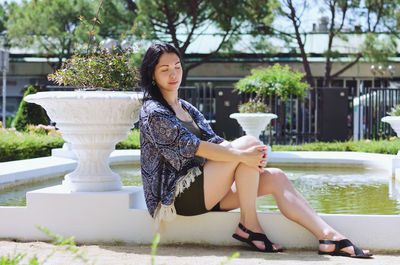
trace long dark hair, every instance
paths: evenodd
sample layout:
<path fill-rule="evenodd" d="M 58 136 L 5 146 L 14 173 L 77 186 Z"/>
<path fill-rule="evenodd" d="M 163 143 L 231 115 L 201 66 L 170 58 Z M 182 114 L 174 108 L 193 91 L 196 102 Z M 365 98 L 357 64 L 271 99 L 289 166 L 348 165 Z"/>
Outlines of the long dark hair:
<path fill-rule="evenodd" d="M 179 57 L 182 68 L 183 68 L 183 63 L 181 55 L 178 49 L 171 45 L 167 43 L 154 43 L 149 47 L 144 56 L 142 62 L 140 70 L 141 78 L 140 86 L 144 94 L 143 101 L 152 99 L 157 101 L 169 109 L 174 112 L 172 108 L 163 97 L 157 84 L 153 85 L 153 75 L 156 67 L 162 54 L 167 53 L 175 53 Z"/>

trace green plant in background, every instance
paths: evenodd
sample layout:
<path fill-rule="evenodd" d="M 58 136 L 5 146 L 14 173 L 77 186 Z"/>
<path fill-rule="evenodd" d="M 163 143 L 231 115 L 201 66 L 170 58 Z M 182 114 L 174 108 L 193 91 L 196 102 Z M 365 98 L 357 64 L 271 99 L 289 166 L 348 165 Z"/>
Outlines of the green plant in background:
<path fill-rule="evenodd" d="M 110 48 L 104 48 L 100 45 L 91 45 L 92 38 L 96 33 L 95 26 L 101 23 L 98 18 L 104 2 L 104 0 L 102 0 L 98 8 L 96 16 L 92 19 L 93 23 L 91 29 L 85 19 L 81 16 L 80 18 L 81 24 L 89 30 L 88 43 L 74 50 L 74 54 L 62 64 L 61 68 L 57 70 L 53 73 L 48 75 L 48 80 L 56 82 L 59 85 L 74 86 L 81 90 L 102 90 L 121 91 L 134 90 L 139 79 L 139 72 L 133 63 L 135 50 L 132 48 L 125 49 L 121 47 L 113 46 Z"/>
<path fill-rule="evenodd" d="M 49 120 L 43 108 L 36 104 L 26 102 L 22 99 L 13 124 L 15 128 L 19 131 L 24 131 L 29 124 L 37 125 L 40 124 L 47 125 L 49 124 Z M 38 91 L 32 86 L 29 86 L 24 94 L 24 98 L 30 94 L 34 94 Z"/>
<path fill-rule="evenodd" d="M 250 99 L 249 102 L 241 104 L 240 104 L 238 108 L 240 113 L 266 113 L 270 111 L 270 108 L 264 103 L 260 100 L 254 99 Z"/>
<path fill-rule="evenodd" d="M 7 128 L 11 128 L 13 120 L 13 118 L 12 117 L 8 117 L 7 116 L 6 121 L 5 127 Z"/>
<path fill-rule="evenodd" d="M 262 98 L 266 98 L 270 96 L 278 96 L 282 101 L 286 101 L 291 95 L 296 97 L 301 100 L 303 99 L 306 94 L 306 90 L 311 88 L 308 83 L 302 81 L 304 74 L 299 72 L 290 70 L 289 66 L 281 66 L 280 64 L 276 64 L 266 68 L 257 68 L 251 70 L 251 75 L 245 77 L 240 80 L 234 85 L 235 87 L 234 91 L 240 93 L 255 93 L 256 96 L 252 104 L 260 103 Z"/>
<path fill-rule="evenodd" d="M 399 104 L 397 105 L 396 105 L 392 107 L 390 112 L 386 113 L 392 116 L 400 116 L 400 104 Z"/>
<path fill-rule="evenodd" d="M 22 132 L 16 131 L 15 128 L 9 129 L 4 129 L 0 127 L 0 162 L 2 162 L 40 157 L 49 156 L 51 155 L 51 149 L 60 148 L 63 146 L 64 141 L 59 131 L 52 126 L 48 126 L 38 125 L 39 126 L 28 125 L 26 131 Z M 129 132 L 127 138 L 117 144 L 116 149 L 140 149 L 140 135 L 139 130 L 135 129 Z"/>
<path fill-rule="evenodd" d="M 99 46 L 93 48 L 90 54 L 86 55 L 83 49 L 76 50 L 73 56 L 65 61 L 61 68 L 54 73 L 48 75 L 48 80 L 54 81 L 59 85 L 66 85 L 78 87 L 79 89 L 86 90 L 105 90 L 122 91 L 133 90 L 137 84 L 139 74 L 137 68 L 133 66 L 132 59 L 133 49 L 129 49 L 123 50 L 117 47 L 114 47 L 110 49 L 105 49 Z"/>
<path fill-rule="evenodd" d="M 341 151 L 364 152 L 369 153 L 392 154 L 396 154 L 400 148 L 400 141 L 397 137 L 393 137 L 387 140 L 366 140 L 354 141 L 350 140 L 345 142 L 323 142 L 305 143 L 301 145 L 276 145 L 272 146 L 272 151 Z"/>

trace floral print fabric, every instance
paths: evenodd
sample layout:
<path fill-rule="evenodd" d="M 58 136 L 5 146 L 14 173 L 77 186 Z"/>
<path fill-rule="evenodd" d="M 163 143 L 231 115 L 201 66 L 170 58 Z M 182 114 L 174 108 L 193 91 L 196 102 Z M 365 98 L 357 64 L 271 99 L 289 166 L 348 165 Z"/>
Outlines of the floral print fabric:
<path fill-rule="evenodd" d="M 154 217 L 156 210 L 163 206 L 168 207 L 172 206 L 176 195 L 175 189 L 179 180 L 200 165 L 198 160 L 196 160 L 195 155 L 201 140 L 218 143 L 225 140 L 215 134 L 204 117 L 196 108 L 186 101 L 179 99 L 182 104 L 188 111 L 194 121 L 201 130 L 201 139 L 198 138 L 183 126 L 172 111 L 167 108 L 157 101 L 153 100 L 148 100 L 144 102 L 141 110 L 139 122 L 141 150 L 141 170 L 143 186 L 145 198 L 149 213 Z"/>

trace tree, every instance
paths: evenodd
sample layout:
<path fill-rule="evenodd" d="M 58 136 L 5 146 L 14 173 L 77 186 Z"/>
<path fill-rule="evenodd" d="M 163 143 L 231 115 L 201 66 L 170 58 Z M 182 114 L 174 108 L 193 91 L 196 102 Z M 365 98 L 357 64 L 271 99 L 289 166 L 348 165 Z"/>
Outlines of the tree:
<path fill-rule="evenodd" d="M 393 53 L 393 41 L 388 41 L 392 46 L 380 45 L 386 49 L 384 53 L 376 51 L 376 47 L 372 43 L 378 41 L 375 33 L 388 27 L 384 25 L 393 15 L 394 10 L 398 10 L 398 6 L 397 1 L 381 0 L 368 0 L 364 1 L 354 0 L 324 0 L 322 4 L 320 0 L 315 4 L 320 4 L 323 11 L 327 11 L 329 21 L 327 30 L 328 38 L 324 55 L 325 57 L 325 63 L 324 86 L 330 86 L 332 80 L 354 65 L 363 57 L 371 58 L 383 54 L 389 55 Z M 297 49 L 301 56 L 304 70 L 306 74 L 306 79 L 309 84 L 314 86 L 315 82 L 308 59 L 308 55 L 305 50 L 305 44 L 307 36 L 307 32 L 302 27 L 304 16 L 302 16 L 303 12 L 310 7 L 310 1 L 305 1 L 282 0 L 280 6 L 276 10 L 276 15 L 287 19 L 292 25 L 292 32 L 286 32 L 285 36 L 291 36 L 297 44 Z M 348 62 L 338 71 L 332 73 L 332 60 L 339 57 L 339 53 L 333 49 L 333 44 L 334 40 L 340 38 L 347 41 L 346 30 L 354 26 L 357 17 L 365 17 L 367 22 L 365 26 L 359 25 L 359 33 L 370 33 L 361 49 L 354 54 L 350 62 Z"/>
<path fill-rule="evenodd" d="M 99 29 L 97 33 L 101 38 L 112 37 L 117 39 L 121 37 L 119 36 L 122 34 L 126 35 L 126 33 L 130 32 L 134 24 L 136 16 L 136 4 L 131 0 L 106 0 L 103 5 L 99 17 L 100 22 Z M 98 7 L 98 3 L 94 6 Z M 99 0 L 95 2 L 100 2 Z"/>
<path fill-rule="evenodd" d="M 27 125 L 40 125 L 38 124 L 49 125 L 49 120 L 43 108 L 36 104 L 32 103 L 28 103 L 22 100 L 19 106 L 16 116 L 14 120 L 14 127 L 19 131 L 24 131 Z M 34 94 L 38 91 L 32 86 L 29 86 L 24 94 L 24 98 L 30 94 Z"/>
<path fill-rule="evenodd" d="M 208 61 L 219 52 L 231 50 L 233 45 L 240 35 L 243 30 L 249 30 L 249 20 L 257 5 L 264 11 L 264 18 L 269 12 L 267 9 L 267 0 L 255 1 L 257 0 L 136 0 L 138 12 L 136 33 L 150 40 L 156 40 L 170 42 L 179 50 L 185 60 L 187 53 L 189 47 L 197 37 L 203 34 L 212 34 L 220 38 L 215 48 L 197 62 L 185 63 L 184 75 L 181 84 L 185 84 L 187 76 L 190 70 Z"/>
<path fill-rule="evenodd" d="M 6 27 L 5 27 L 7 16 L 5 7 L 0 3 L 0 34 L 5 31 Z"/>
<path fill-rule="evenodd" d="M 72 56 L 76 43 L 82 44 L 88 41 L 91 21 L 100 4 L 101 0 L 36 0 L 28 1 L 24 0 L 21 5 L 14 5 L 10 12 L 10 18 L 7 24 L 8 37 L 14 45 L 21 47 L 31 47 L 38 50 L 38 55 L 49 57 L 57 57 L 58 61 L 56 64 L 50 63 L 53 68 L 60 68 L 63 59 Z M 129 30 L 133 26 L 134 16 L 134 12 L 127 8 L 128 4 L 125 0 L 107 0 L 104 4 L 99 17 L 99 22 L 95 29 L 96 34 L 93 34 L 97 40 L 110 36 L 114 37 Z"/>
<path fill-rule="evenodd" d="M 84 27 L 80 22 L 80 15 L 89 18 L 94 16 L 91 6 L 88 0 L 35 0 L 31 1 L 23 1 L 21 5 L 14 6 L 10 12 L 10 18 L 7 25 L 8 36 L 13 45 L 21 47 L 32 47 L 38 50 L 38 55 L 50 57 L 57 57 L 59 62 L 55 65 L 51 63 L 52 67 L 57 68 L 61 65 L 63 58 L 68 57 L 73 53 L 74 44 L 78 42 L 82 42 L 82 36 L 85 31 Z"/>

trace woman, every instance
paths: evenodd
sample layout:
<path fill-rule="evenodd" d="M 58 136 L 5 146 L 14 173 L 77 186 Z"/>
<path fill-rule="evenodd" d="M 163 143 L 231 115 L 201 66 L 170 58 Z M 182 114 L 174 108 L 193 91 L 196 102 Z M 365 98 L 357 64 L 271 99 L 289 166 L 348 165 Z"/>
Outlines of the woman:
<path fill-rule="evenodd" d="M 244 136 L 230 143 L 215 134 L 200 112 L 190 104 L 177 96 L 182 77 L 182 59 L 177 49 L 166 43 L 155 43 L 147 51 L 141 64 L 141 85 L 144 92 L 144 101 L 140 116 L 141 150 L 141 165 L 143 184 L 146 202 L 150 214 L 159 222 L 163 220 L 172 220 L 176 214 L 188 216 L 200 214 L 210 211 L 228 211 L 240 207 L 240 222 L 233 237 L 252 246 L 255 250 L 267 252 L 280 252 L 284 248 L 269 241 L 258 220 L 256 210 L 256 197 L 269 194 L 273 195 L 282 213 L 288 218 L 300 224 L 313 233 L 320 243 L 319 254 L 341 255 L 355 257 L 370 257 L 371 253 L 359 249 L 320 218 L 303 197 L 294 187 L 282 171 L 275 168 L 264 168 L 266 164 L 266 145 L 261 145 L 257 138 Z"/>

